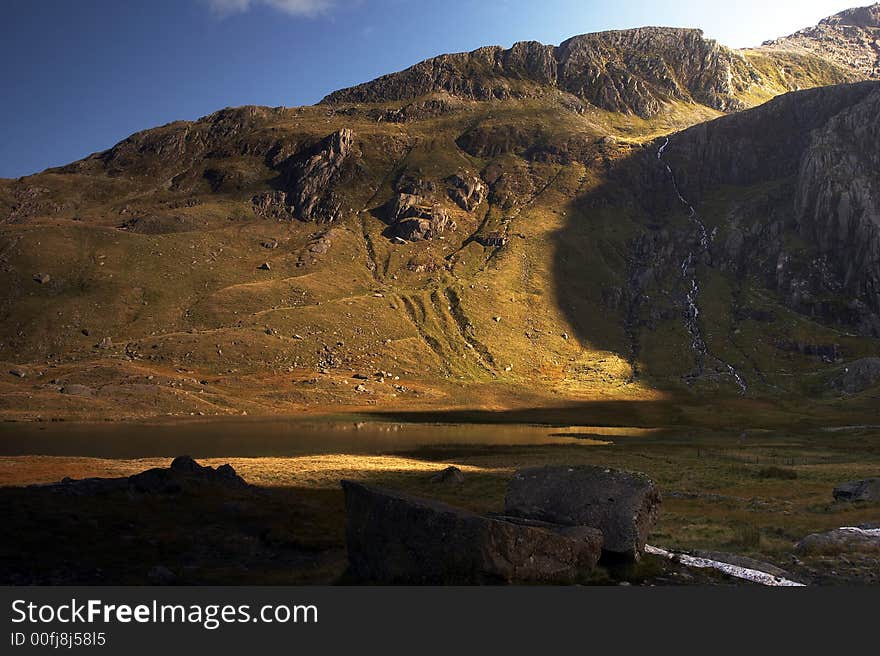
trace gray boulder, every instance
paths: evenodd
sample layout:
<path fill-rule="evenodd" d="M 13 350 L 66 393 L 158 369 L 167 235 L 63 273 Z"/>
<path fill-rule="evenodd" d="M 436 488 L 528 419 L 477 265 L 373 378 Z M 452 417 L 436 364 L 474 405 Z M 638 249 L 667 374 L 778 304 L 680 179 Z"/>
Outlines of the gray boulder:
<path fill-rule="evenodd" d="M 547 466 L 516 471 L 508 487 L 505 503 L 505 514 L 564 525 L 593 527 L 601 531 L 604 537 L 604 552 L 608 558 L 630 560 L 639 558 L 651 529 L 659 516 L 660 496 L 653 482 L 646 475 L 594 466 Z"/>
<path fill-rule="evenodd" d="M 880 502 L 880 477 L 842 483 L 833 489 L 833 496 L 836 501 L 857 501 Z"/>
<path fill-rule="evenodd" d="M 841 554 L 863 553 L 872 554 L 880 554 L 880 529 L 865 527 L 850 527 L 831 530 L 823 533 L 811 534 L 802 539 L 796 546 L 796 552 L 804 556 L 835 556 Z"/>
<path fill-rule="evenodd" d="M 542 527 L 522 525 L 483 516 L 438 502 L 342 480 L 347 518 L 347 545 L 351 574 L 359 580 L 384 584 L 487 584 L 522 583 L 566 584 L 581 581 L 595 567 L 601 552 L 601 541 L 565 537 Z"/>

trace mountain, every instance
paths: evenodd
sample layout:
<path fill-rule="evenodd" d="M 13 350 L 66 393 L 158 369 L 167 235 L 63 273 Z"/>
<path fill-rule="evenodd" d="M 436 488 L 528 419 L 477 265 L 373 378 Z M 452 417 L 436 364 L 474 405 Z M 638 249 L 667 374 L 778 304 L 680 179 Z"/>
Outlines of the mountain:
<path fill-rule="evenodd" d="M 868 78 L 880 79 L 880 2 L 870 6 L 846 10 L 823 20 L 816 26 L 804 29 L 789 36 L 763 44 L 763 48 L 770 50 L 790 51 L 821 56 L 845 68 L 851 69 Z"/>
<path fill-rule="evenodd" d="M 775 44 L 740 52 L 725 48 L 693 30 L 654 27 L 577 36 L 556 47 L 531 42 L 439 57 L 298 108 L 239 107 L 137 133 L 108 150 L 34 176 L 0 182 L 0 372 L 0 416 L 11 419 L 337 412 L 352 409 L 514 408 L 603 401 L 680 401 L 698 405 L 707 398 L 849 412 L 876 405 L 880 349 L 878 137 L 876 120 L 880 84 L 858 64 L 817 47 Z M 840 25 L 872 16 L 873 8 L 816 27 Z"/>
<path fill-rule="evenodd" d="M 477 100 L 542 97 L 552 88 L 572 95 L 572 105 L 583 110 L 583 103 L 612 112 L 632 113 L 644 118 L 660 114 L 671 102 L 697 103 L 719 111 L 739 110 L 795 87 L 791 85 L 810 86 L 852 80 L 850 72 L 814 57 L 773 51 L 769 63 L 764 53 L 734 51 L 705 38 L 699 29 L 648 28 L 579 35 L 553 47 L 534 42 L 517 43 L 507 51 L 497 46 L 430 59 L 401 72 L 385 76 L 371 82 L 332 93 L 321 102 L 327 104 L 377 102 L 410 100 L 427 94 L 445 92 L 456 97 Z M 791 69 L 792 81 L 784 80 L 779 70 Z"/>

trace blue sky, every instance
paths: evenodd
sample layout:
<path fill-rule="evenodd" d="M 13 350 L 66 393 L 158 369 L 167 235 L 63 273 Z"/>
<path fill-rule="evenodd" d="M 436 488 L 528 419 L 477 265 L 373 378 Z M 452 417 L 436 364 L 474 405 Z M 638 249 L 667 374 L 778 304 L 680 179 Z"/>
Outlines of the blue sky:
<path fill-rule="evenodd" d="M 858 3 L 821 0 L 740 0 L 736 3 L 701 0 L 618 0 L 614 2 L 579 0 L 4 0 L 0 4 L 0 59 L 3 63 L 3 96 L 0 113 L 4 133 L 0 143 L 0 177 L 17 177 L 71 161 L 108 147 L 135 131 L 180 119 L 193 119 L 223 107 L 250 104 L 294 106 L 314 103 L 330 91 L 398 70 L 433 55 L 525 40 L 556 43 L 579 33 L 648 25 L 701 27 L 709 36 L 731 46 L 744 47 L 812 25 L 821 18 Z"/>

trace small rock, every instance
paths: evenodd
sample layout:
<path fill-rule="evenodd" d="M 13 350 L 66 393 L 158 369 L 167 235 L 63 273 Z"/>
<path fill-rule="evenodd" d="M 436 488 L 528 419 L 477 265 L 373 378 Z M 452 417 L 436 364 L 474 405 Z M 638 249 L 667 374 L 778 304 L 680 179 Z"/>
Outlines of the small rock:
<path fill-rule="evenodd" d="M 27 376 L 27 372 L 25 370 L 18 368 L 14 368 L 9 371 L 10 374 L 16 377 L 20 378 L 24 378 Z"/>
<path fill-rule="evenodd" d="M 51 278 L 49 274 L 41 273 L 34 274 L 33 280 L 40 284 L 46 284 L 50 282 Z"/>
<path fill-rule="evenodd" d="M 267 271 L 271 270 L 271 266 L 269 262 L 263 262 L 258 268 L 259 270 L 263 270 Z"/>
<path fill-rule="evenodd" d="M 448 484 L 458 485 L 464 483 L 464 475 L 458 467 L 450 466 L 434 474 L 429 479 L 431 483 Z"/>

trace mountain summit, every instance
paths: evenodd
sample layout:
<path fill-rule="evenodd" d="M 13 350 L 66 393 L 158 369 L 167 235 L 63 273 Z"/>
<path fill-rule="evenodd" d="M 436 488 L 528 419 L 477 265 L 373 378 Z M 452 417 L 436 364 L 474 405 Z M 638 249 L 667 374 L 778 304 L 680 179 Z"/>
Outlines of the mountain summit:
<path fill-rule="evenodd" d="M 701 30 L 652 27 L 579 35 L 555 46 L 523 41 L 506 50 L 498 46 L 486 47 L 467 53 L 443 55 L 364 84 L 329 94 L 323 104 L 370 103 L 410 100 L 431 93 L 444 92 L 460 98 L 476 100 L 539 97 L 553 88 L 606 111 L 630 113 L 646 118 L 659 114 L 670 102 L 698 103 L 719 111 L 736 111 L 780 92 L 779 69 L 784 68 L 793 74 L 788 89 L 852 80 L 850 72 L 810 56 L 797 56 L 774 53 L 771 63 L 763 53 L 734 51 L 704 37 Z"/>
<path fill-rule="evenodd" d="M 787 37 L 767 42 L 762 47 L 770 49 L 787 50 L 818 55 L 869 78 L 880 79 L 880 2 L 870 6 L 846 10 L 822 20 L 818 25 L 801 30 Z"/>

